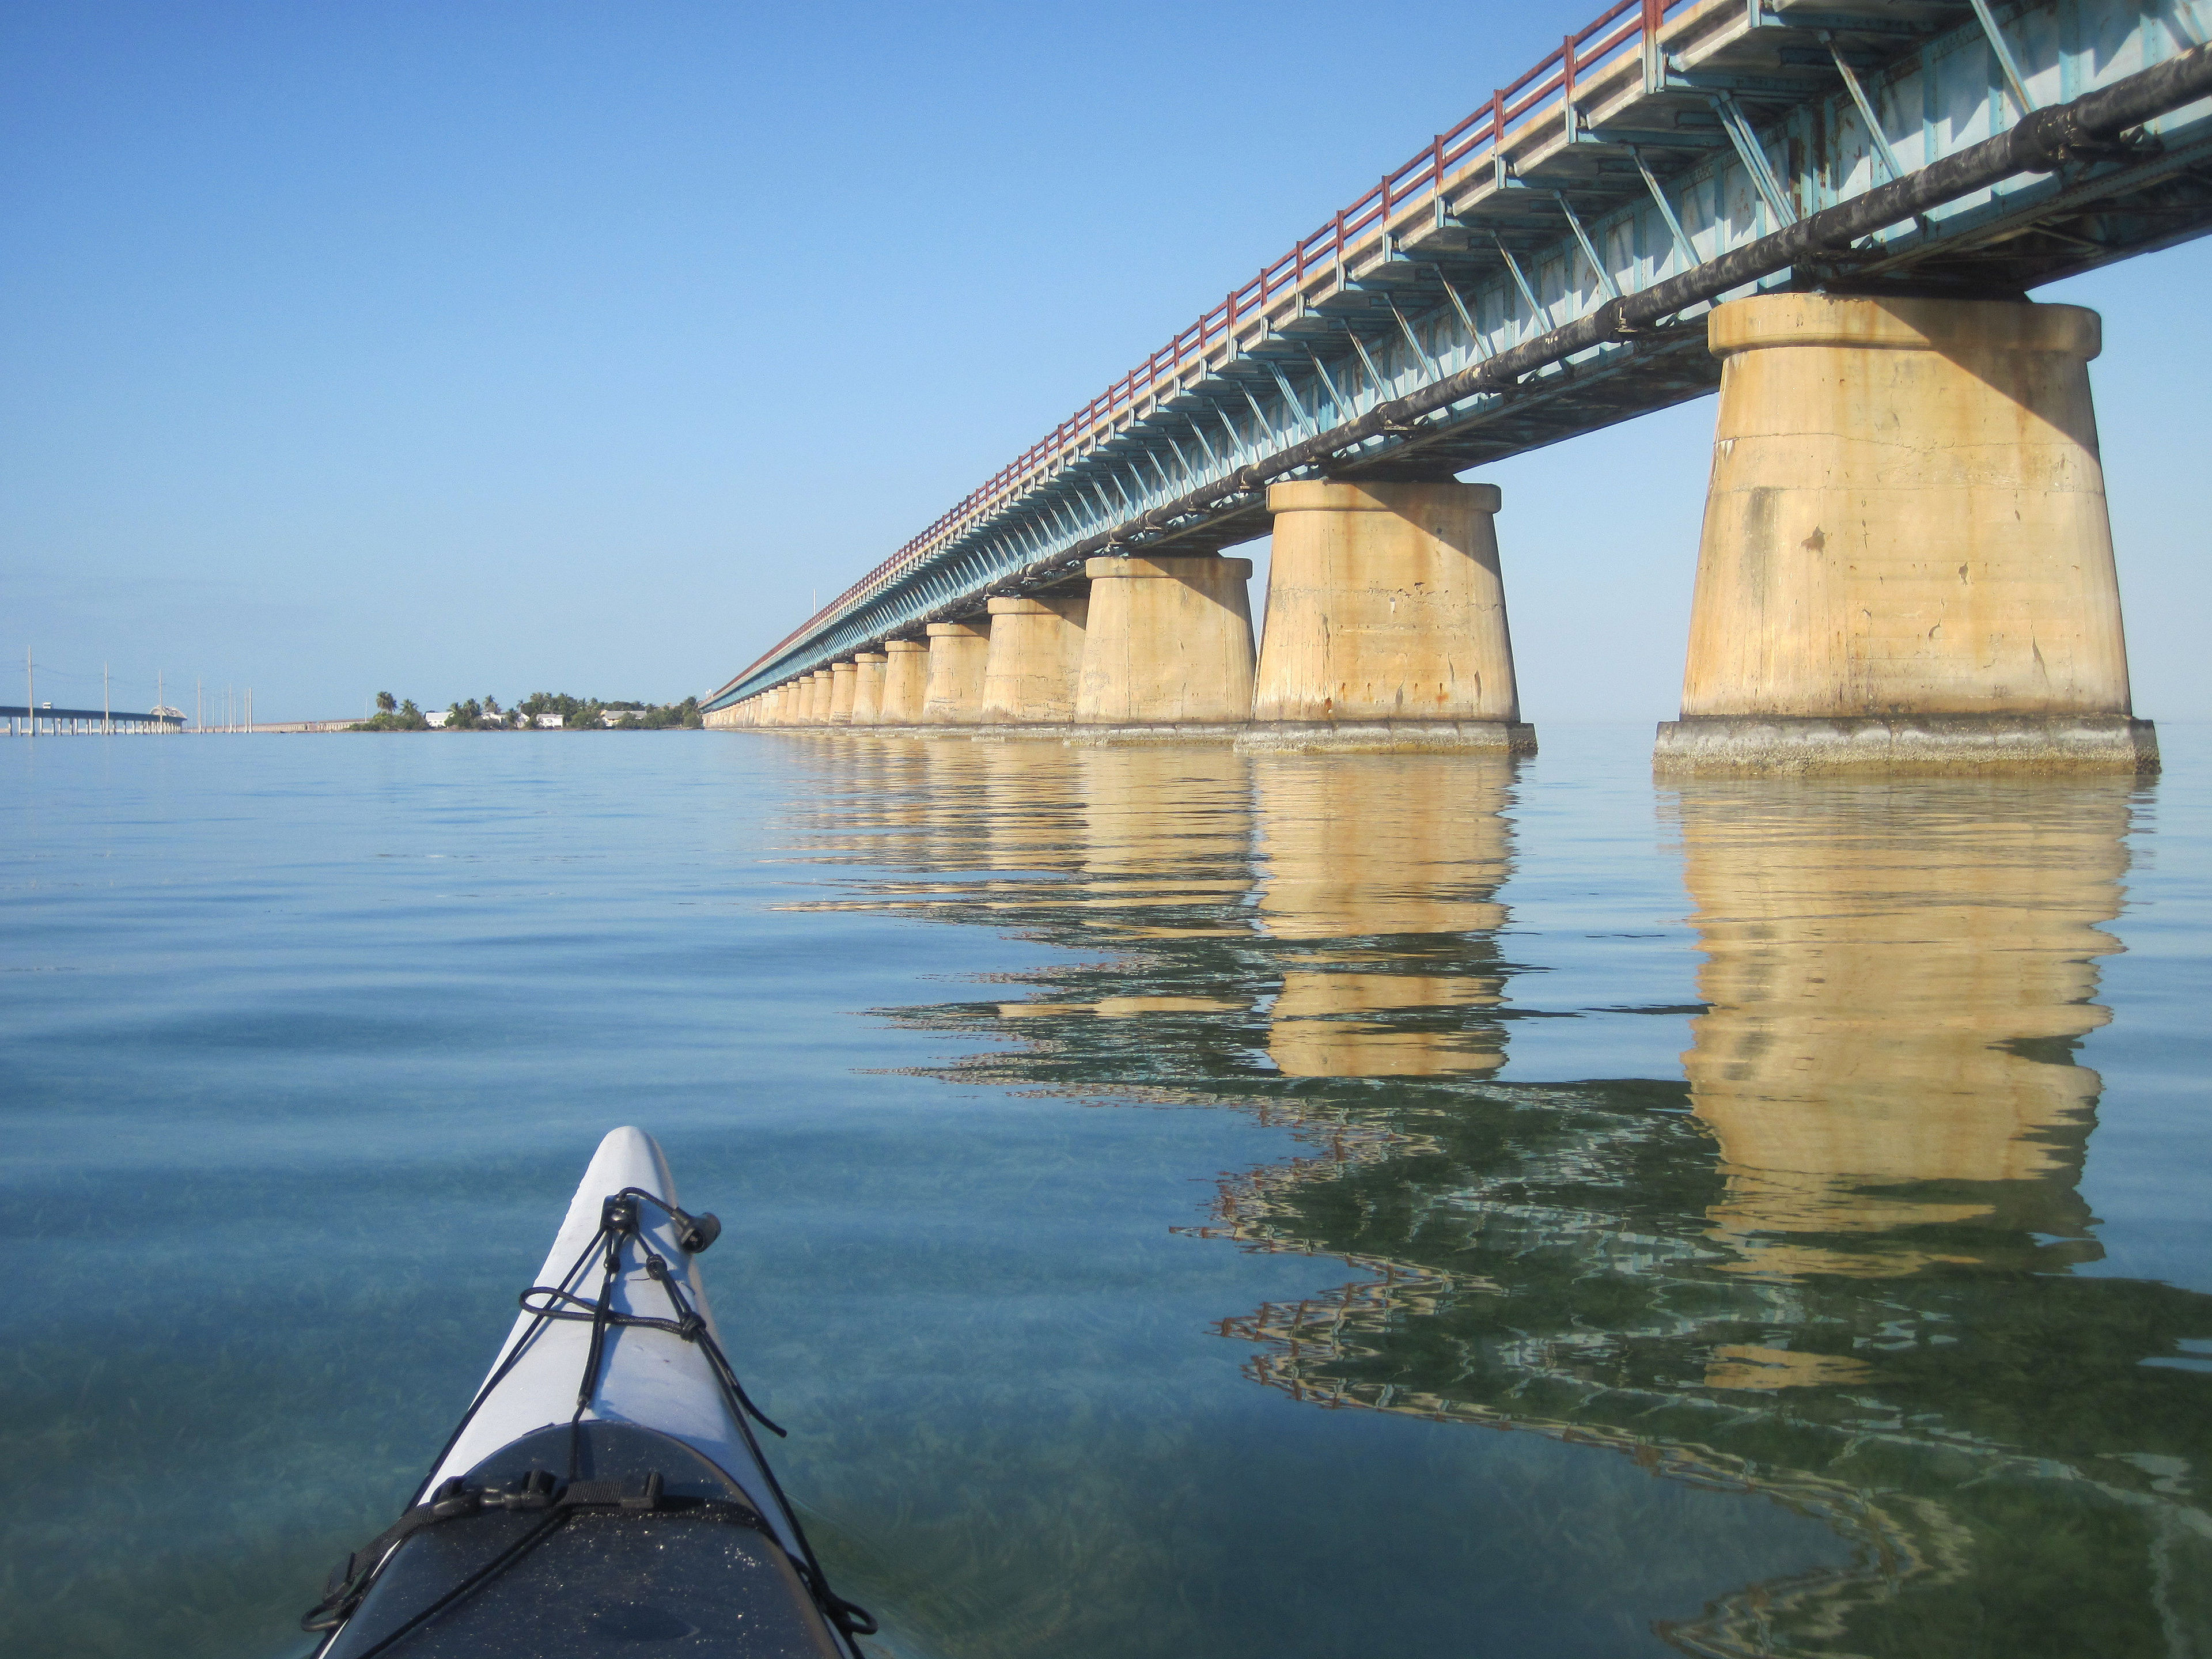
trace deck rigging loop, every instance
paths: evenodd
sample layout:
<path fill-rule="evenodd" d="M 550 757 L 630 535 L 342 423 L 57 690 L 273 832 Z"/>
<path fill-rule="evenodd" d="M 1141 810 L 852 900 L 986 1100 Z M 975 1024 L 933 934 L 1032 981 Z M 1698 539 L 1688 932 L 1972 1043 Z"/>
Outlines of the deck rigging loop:
<path fill-rule="evenodd" d="M 638 1201 L 649 1202 L 669 1215 L 686 1250 L 696 1255 L 719 1237 L 721 1224 L 709 1212 L 696 1218 L 641 1188 L 629 1187 L 603 1200 L 601 1227 L 575 1267 L 559 1286 L 533 1286 L 522 1293 L 519 1304 L 539 1321 L 589 1321 L 594 1327 L 572 1425 L 579 1425 L 597 1392 L 607 1332 L 627 1325 L 664 1329 L 700 1346 L 743 1422 L 747 1416 L 781 1438 L 787 1432 L 767 1417 L 750 1399 L 703 1319 L 685 1297 L 665 1260 L 651 1248 L 639 1225 Z M 662 1285 L 675 1317 L 668 1319 L 622 1312 L 613 1308 L 613 1291 L 621 1277 L 623 1240 L 633 1240 L 649 1278 Z M 588 1303 L 573 1289 L 587 1261 L 604 1244 L 603 1276 L 599 1297 Z"/>

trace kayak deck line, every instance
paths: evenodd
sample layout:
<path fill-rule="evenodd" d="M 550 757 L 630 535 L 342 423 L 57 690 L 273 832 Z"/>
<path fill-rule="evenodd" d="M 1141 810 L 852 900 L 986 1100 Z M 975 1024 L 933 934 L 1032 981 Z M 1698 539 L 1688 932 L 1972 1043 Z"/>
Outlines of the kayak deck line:
<path fill-rule="evenodd" d="M 698 1637 L 712 1650 L 771 1658 L 860 1659 L 854 1638 L 876 1632 L 872 1616 L 835 1595 L 752 1431 L 753 1422 L 783 1435 L 748 1396 L 724 1350 L 694 1261 L 722 1231 L 714 1215 L 682 1210 L 661 1149 L 641 1130 L 626 1127 L 606 1135 L 586 1170 L 538 1280 L 519 1297 L 521 1312 L 490 1370 L 398 1522 L 340 1563 L 301 1627 L 325 1635 L 316 1659 L 594 1654 L 641 1639 Z"/>

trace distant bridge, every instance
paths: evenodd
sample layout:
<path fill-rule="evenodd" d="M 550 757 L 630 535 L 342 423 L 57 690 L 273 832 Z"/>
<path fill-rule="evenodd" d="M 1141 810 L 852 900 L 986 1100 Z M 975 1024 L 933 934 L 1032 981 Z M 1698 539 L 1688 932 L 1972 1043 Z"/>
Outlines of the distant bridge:
<path fill-rule="evenodd" d="M 1066 586 L 1091 555 L 1201 556 L 1267 533 L 1267 486 L 1283 479 L 1433 480 L 1703 394 L 1719 381 L 1705 319 L 1716 301 L 1778 289 L 1907 296 L 2000 297 L 2203 234 L 2212 222 L 2212 0 L 1623 0 L 1240 287 L 703 701 L 710 714 L 935 623 L 981 618 L 989 601 Z"/>
<path fill-rule="evenodd" d="M 8 720 L 9 734 L 30 736 L 41 732 L 56 735 L 149 733 L 178 732 L 184 728 L 186 718 L 179 711 L 166 709 L 131 712 L 57 708 L 51 705 L 0 705 L 0 717 Z"/>

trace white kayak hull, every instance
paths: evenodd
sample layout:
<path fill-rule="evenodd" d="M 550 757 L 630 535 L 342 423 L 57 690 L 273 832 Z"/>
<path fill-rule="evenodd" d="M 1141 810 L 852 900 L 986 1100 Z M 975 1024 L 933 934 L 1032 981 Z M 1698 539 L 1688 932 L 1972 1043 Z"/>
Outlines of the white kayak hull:
<path fill-rule="evenodd" d="M 617 1326 L 606 1333 L 597 1385 L 581 1420 L 629 1423 L 668 1434 L 699 1449 L 767 1506 L 763 1470 L 702 1347 L 668 1332 L 645 1327 Z M 417 1492 L 418 1500 L 445 1480 L 466 1473 L 498 1449 L 540 1428 L 568 1422 L 577 1415 L 579 1393 L 592 1340 L 592 1326 L 578 1321 L 542 1322 L 520 1313 L 489 1371 L 473 1414 Z M 627 1188 L 642 1189 L 673 1209 L 680 1205 L 675 1183 L 659 1145 L 641 1129 L 625 1126 L 605 1135 L 581 1180 L 534 1285 L 559 1286 L 599 1232 L 605 1200 Z M 639 1235 L 668 1264 L 718 1344 L 720 1340 L 695 1260 L 683 1247 L 670 1216 L 653 1205 L 639 1206 Z M 668 1318 L 672 1306 L 664 1288 L 647 1276 L 638 1252 L 628 1252 L 612 1302 L 619 1313 Z M 604 1276 L 594 1261 L 575 1283 L 579 1294 L 595 1298 Z"/>
<path fill-rule="evenodd" d="M 763 1659 L 859 1659 L 852 1635 L 874 1630 L 867 1615 L 832 1595 L 748 1427 L 687 1238 L 703 1249 L 720 1224 L 682 1214 L 666 1161 L 650 1135 L 629 1127 L 609 1133 L 592 1158 L 520 1313 L 468 1411 L 399 1522 L 342 1565 L 304 1627 L 325 1633 L 325 1659 L 494 1659 L 508 1655 L 583 1659 L 647 1638 Z"/>

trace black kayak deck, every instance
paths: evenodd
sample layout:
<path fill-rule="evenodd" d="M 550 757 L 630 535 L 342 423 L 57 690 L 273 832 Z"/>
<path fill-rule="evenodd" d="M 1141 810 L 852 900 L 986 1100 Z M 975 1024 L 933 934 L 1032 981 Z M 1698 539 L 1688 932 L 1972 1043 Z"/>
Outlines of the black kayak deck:
<path fill-rule="evenodd" d="M 471 1492 L 495 1494 L 538 1486 L 558 1497 L 533 1507 L 485 1507 L 414 1531 L 394 1548 L 357 1607 L 318 1652 L 317 1659 L 590 1659 L 590 1656 L 714 1654 L 732 1659 L 845 1659 L 848 1650 L 831 1631 L 790 1557 L 759 1521 L 765 1505 L 683 1441 L 635 1425 L 594 1422 L 544 1429 L 509 1443 L 471 1469 L 460 1484 Z"/>

